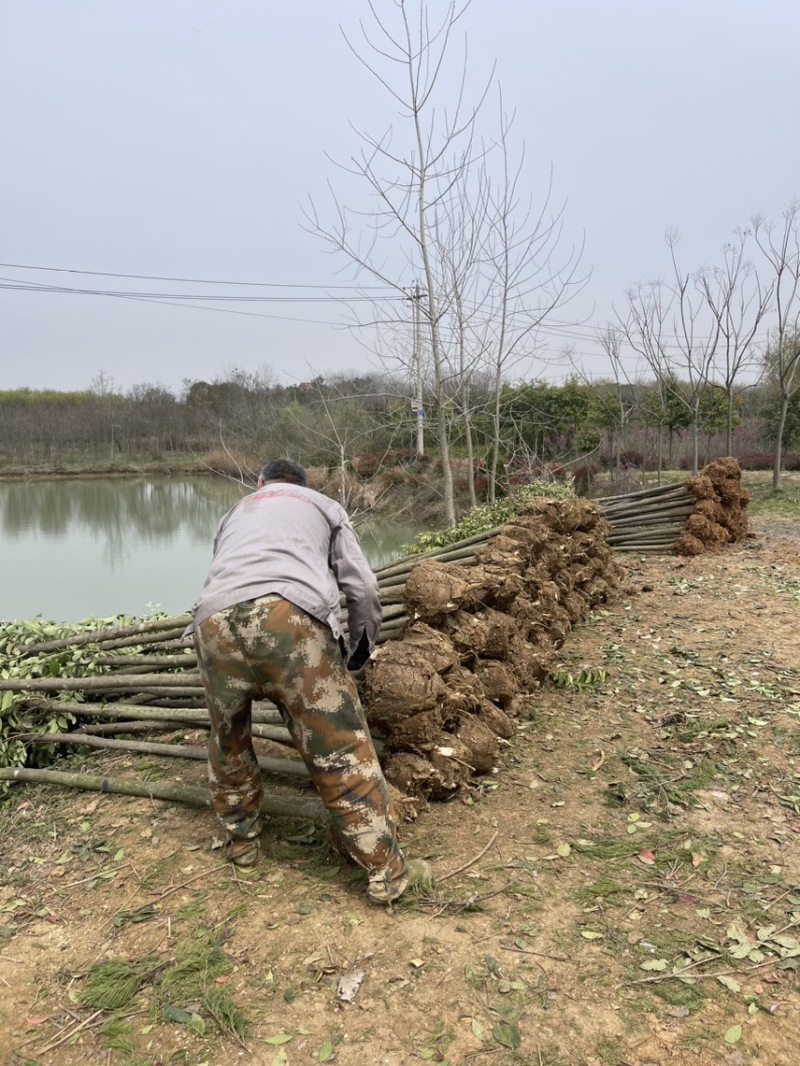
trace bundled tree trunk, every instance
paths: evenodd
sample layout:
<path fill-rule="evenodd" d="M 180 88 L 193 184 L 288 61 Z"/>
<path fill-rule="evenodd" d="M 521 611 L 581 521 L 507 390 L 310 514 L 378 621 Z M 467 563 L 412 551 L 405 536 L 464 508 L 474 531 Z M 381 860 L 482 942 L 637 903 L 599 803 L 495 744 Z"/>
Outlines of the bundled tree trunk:
<path fill-rule="evenodd" d="M 515 719 L 547 675 L 550 661 L 575 624 L 613 595 L 623 573 L 615 552 L 713 551 L 745 535 L 747 498 L 735 460 L 715 462 L 687 482 L 599 500 L 535 500 L 521 515 L 498 527 L 424 554 L 401 559 L 376 570 L 383 611 L 377 651 L 357 679 L 378 752 L 406 816 L 413 816 L 428 799 L 447 799 L 466 786 L 472 777 L 492 771 L 503 744 L 516 732 Z M 65 744 L 194 759 L 206 757 L 205 747 L 107 739 L 107 735 L 162 729 L 209 729 L 192 641 L 183 636 L 189 615 L 150 621 L 17 648 L 17 661 L 79 647 L 95 650 L 92 676 L 57 676 L 0 680 L 0 691 L 27 695 L 22 716 L 29 719 L 31 735 L 40 715 L 67 714 L 94 721 L 73 732 L 30 736 L 31 746 Z M 292 742 L 275 706 L 260 703 L 253 710 L 253 737 L 289 747 Z M 264 771 L 306 777 L 303 764 L 261 755 Z M 35 780 L 9 770 L 3 780 Z M 59 782 L 52 772 L 41 771 L 43 781 Z"/>

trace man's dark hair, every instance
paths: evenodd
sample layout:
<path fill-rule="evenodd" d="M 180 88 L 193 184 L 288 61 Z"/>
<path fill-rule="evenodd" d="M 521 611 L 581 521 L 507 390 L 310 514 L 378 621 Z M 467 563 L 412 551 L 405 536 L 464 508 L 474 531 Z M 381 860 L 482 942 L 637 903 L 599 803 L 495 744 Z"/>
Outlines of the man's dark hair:
<path fill-rule="evenodd" d="M 278 481 L 307 487 L 307 477 L 306 472 L 302 466 L 287 460 L 276 460 L 268 463 L 264 466 L 259 476 L 263 483 Z"/>

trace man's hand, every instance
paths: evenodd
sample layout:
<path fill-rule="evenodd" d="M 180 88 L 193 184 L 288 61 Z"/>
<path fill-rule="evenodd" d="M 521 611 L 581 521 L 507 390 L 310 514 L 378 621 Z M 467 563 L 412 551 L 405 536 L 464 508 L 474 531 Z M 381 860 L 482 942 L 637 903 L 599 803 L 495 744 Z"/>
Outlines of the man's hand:
<path fill-rule="evenodd" d="M 358 643 L 347 664 L 347 669 L 354 672 L 360 670 L 368 660 L 371 654 L 366 631 L 363 631 Z"/>

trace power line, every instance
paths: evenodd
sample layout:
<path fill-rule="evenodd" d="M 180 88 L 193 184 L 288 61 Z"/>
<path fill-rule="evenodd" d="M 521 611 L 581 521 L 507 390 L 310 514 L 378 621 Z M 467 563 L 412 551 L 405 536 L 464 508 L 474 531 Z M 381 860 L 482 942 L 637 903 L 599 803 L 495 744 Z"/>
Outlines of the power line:
<path fill-rule="evenodd" d="M 107 277 L 138 280 L 173 281 L 182 283 L 253 287 L 308 289 L 320 289 L 324 290 L 337 289 L 361 291 L 378 291 L 392 287 L 385 286 L 341 285 L 337 284 L 327 285 L 283 283 L 229 280 L 202 279 L 99 271 L 10 263 L 0 263 L 0 268 L 9 269 L 18 269 L 75 274 L 87 276 Z"/>
<path fill-rule="evenodd" d="M 62 286 L 14 278 L 0 278 L 0 290 L 31 292 L 42 294 L 85 295 L 100 296 L 181 307 L 283 320 L 340 326 L 342 322 L 325 322 L 321 320 L 243 311 L 213 306 L 203 307 L 201 301 L 212 303 L 270 303 L 335 304 L 349 306 L 358 303 L 394 303 L 407 301 L 409 297 L 387 286 L 388 291 L 383 295 L 280 296 L 276 295 L 248 296 L 162 292 L 144 292 Z M 601 328 L 546 318 L 530 331 L 534 337 L 538 333 L 564 340 L 600 344 Z M 296 286 L 280 283 L 206 281 L 146 275 L 114 274 L 107 272 L 74 270 L 70 268 L 28 267 L 17 265 L 21 269 L 31 269 L 99 276 L 151 280 L 182 281 L 186 283 L 291 288 Z M 662 336 L 661 348 L 681 352 L 684 348 L 675 334 Z M 311 289 L 326 289 L 330 287 L 312 285 L 304 287 Z M 364 292 L 369 287 L 352 287 L 355 292 Z M 360 327 L 366 323 L 353 323 Z"/>
<path fill-rule="evenodd" d="M 335 303 L 344 304 L 381 301 L 400 301 L 406 298 L 399 295 L 371 296 L 279 296 L 267 295 L 261 296 L 168 292 L 146 292 L 70 287 L 31 282 L 20 279 L 9 278 L 0 280 L 0 289 L 44 293 L 109 296 L 127 298 L 147 298 L 153 300 L 179 300 L 254 303 Z"/>

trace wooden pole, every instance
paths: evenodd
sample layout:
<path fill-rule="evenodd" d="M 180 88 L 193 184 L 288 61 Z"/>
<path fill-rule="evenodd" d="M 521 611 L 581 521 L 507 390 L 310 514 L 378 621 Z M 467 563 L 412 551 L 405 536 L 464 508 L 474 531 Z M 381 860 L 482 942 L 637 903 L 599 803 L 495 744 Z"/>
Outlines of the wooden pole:
<path fill-rule="evenodd" d="M 12 781 L 55 785 L 63 787 L 155 799 L 198 807 L 211 807 L 210 794 L 207 789 L 185 785 L 170 785 L 160 782 L 143 782 L 126 779 L 119 779 L 34 768 L 6 767 L 0 769 L 0 781 Z M 307 820 L 323 824 L 327 821 L 327 814 L 320 800 L 303 797 L 264 795 L 261 804 L 261 812 L 280 818 Z"/>
<path fill-rule="evenodd" d="M 69 744 L 105 750 L 115 750 L 186 759 L 205 761 L 208 757 L 208 749 L 204 746 L 181 745 L 139 741 L 122 741 L 78 732 L 70 733 L 36 734 L 20 738 L 26 743 L 32 743 L 39 746 L 54 744 L 65 745 Z M 259 768 L 266 771 L 309 779 L 308 771 L 303 761 L 263 756 L 257 756 Z"/>

